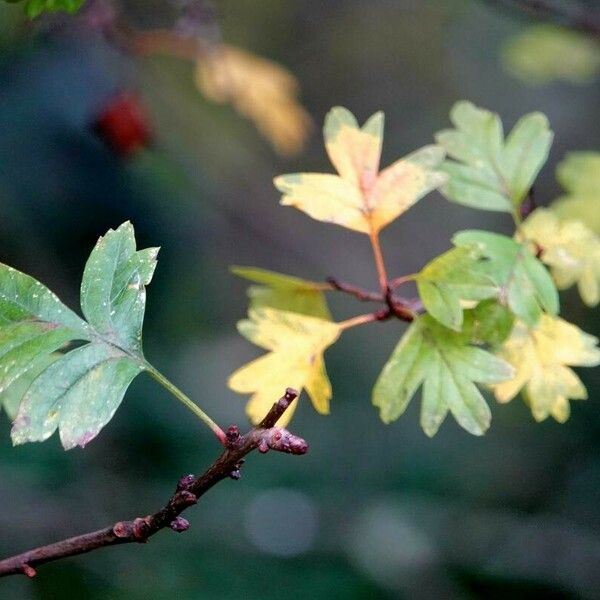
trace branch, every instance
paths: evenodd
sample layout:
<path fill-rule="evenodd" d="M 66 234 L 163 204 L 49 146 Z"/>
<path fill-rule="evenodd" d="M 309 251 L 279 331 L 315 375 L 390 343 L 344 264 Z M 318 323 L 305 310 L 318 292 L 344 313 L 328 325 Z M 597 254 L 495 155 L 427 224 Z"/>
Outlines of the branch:
<path fill-rule="evenodd" d="M 577 4 L 579 9 L 572 10 L 572 3 L 565 3 L 561 6 L 548 0 L 486 0 L 491 4 L 497 6 L 507 6 L 518 9 L 527 13 L 536 18 L 548 21 L 552 21 L 564 26 L 590 35 L 600 39 L 600 12 L 591 10 L 588 11 L 583 8 L 581 4 Z"/>
<path fill-rule="evenodd" d="M 45 563 L 89 552 L 103 547 L 131 543 L 144 543 L 161 529 L 170 528 L 178 533 L 189 529 L 189 522 L 179 515 L 186 509 L 197 503 L 198 499 L 219 482 L 226 478 L 239 479 L 241 466 L 246 455 L 257 448 L 262 454 L 270 450 L 299 455 L 307 453 L 308 445 L 306 441 L 275 425 L 299 393 L 288 387 L 284 396 L 275 403 L 261 423 L 242 436 L 237 426 L 233 425 L 226 432 L 225 450 L 201 476 L 188 475 L 180 479 L 174 493 L 163 508 L 154 514 L 125 521 L 120 521 L 109 527 L 43 546 L 0 561 L 0 577 L 16 574 L 24 574 L 30 577 L 36 576 L 35 567 Z"/>

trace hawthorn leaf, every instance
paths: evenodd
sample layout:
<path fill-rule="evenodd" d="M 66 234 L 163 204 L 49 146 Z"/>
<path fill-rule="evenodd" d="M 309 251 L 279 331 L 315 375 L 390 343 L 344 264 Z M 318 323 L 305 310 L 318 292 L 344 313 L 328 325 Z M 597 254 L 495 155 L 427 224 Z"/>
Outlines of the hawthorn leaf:
<path fill-rule="evenodd" d="M 463 324 L 463 307 L 460 301 L 480 300 L 496 296 L 498 292 L 498 285 L 486 272 L 481 269 L 481 258 L 474 249 L 463 247 L 453 249 L 435 258 L 417 275 L 416 280 L 419 295 L 428 313 L 445 326 L 456 331 L 460 331 Z"/>
<path fill-rule="evenodd" d="M 585 83 L 600 73 L 600 48 L 596 40 L 576 31 L 550 24 L 542 24 L 526 28 L 522 33 L 510 38 L 503 49 L 502 56 L 504 65 L 509 72 L 526 83 L 533 85 L 543 85 L 555 80 L 562 80 L 574 83 Z"/>
<path fill-rule="evenodd" d="M 489 427 L 491 416 L 489 407 L 475 384 L 480 383 L 488 384 L 503 381 L 512 377 L 515 371 L 507 362 L 482 349 L 471 345 L 465 335 L 442 326 L 429 316 L 425 315 L 416 319 L 401 339 L 382 371 L 373 389 L 373 404 L 379 408 L 381 419 L 386 423 L 396 420 L 405 410 L 418 388 L 423 385 L 420 425 L 428 436 L 434 436 L 449 411 L 460 425 L 473 435 L 482 435 Z"/>
<path fill-rule="evenodd" d="M 35 369 L 30 369 L 4 390 L 0 395 L 0 403 L 4 408 L 9 418 L 13 421 L 17 415 L 20 404 L 24 396 L 32 382 L 51 364 L 59 358 L 62 354 L 56 353 L 44 355 L 44 359 L 37 362 Z"/>
<path fill-rule="evenodd" d="M 550 206 L 561 220 L 580 220 L 589 228 L 600 236 L 600 152 L 572 152 L 558 165 L 556 175 L 559 182 L 567 193 L 559 198 Z"/>
<path fill-rule="evenodd" d="M 323 357 L 324 351 L 337 340 L 341 332 L 339 325 L 330 321 L 285 311 L 264 307 L 249 310 L 249 319 L 239 321 L 238 330 L 247 339 L 256 345 L 269 351 L 266 355 L 254 360 L 233 373 L 228 380 L 228 385 L 233 391 L 243 394 L 252 394 L 245 410 L 253 423 L 258 423 L 272 404 L 274 397 L 287 387 L 293 387 L 299 391 L 306 390 L 317 412 L 324 414 L 329 413 L 329 401 L 331 397 L 331 387 L 325 368 Z M 290 410 L 278 421 L 282 425 L 287 424 L 291 418 Z"/>
<path fill-rule="evenodd" d="M 524 238 L 535 243 L 541 250 L 541 260 L 550 267 L 552 276 L 559 289 L 567 289 L 576 283 L 581 297 L 585 304 L 592 307 L 600 303 L 600 237 L 579 220 L 562 220 L 550 209 L 539 208 L 534 211 L 521 226 L 520 231 Z"/>
<path fill-rule="evenodd" d="M 487 262 L 482 262 L 481 267 L 498 285 L 498 300 L 509 307 L 516 316 L 530 325 L 535 325 L 543 311 L 557 315 L 559 308 L 558 293 L 551 276 L 543 265 L 532 253 L 528 246 L 503 235 L 479 230 L 465 230 L 454 235 L 452 242 L 459 247 L 474 247 L 483 256 L 488 258 Z"/>
<path fill-rule="evenodd" d="M 569 399 L 587 399 L 587 390 L 570 366 L 597 366 L 600 362 L 600 350 L 597 346 L 598 339 L 586 333 L 574 325 L 558 317 L 544 314 L 534 328 L 529 327 L 522 322 L 517 322 L 510 336 L 503 345 L 498 354 L 502 358 L 514 366 L 516 375 L 513 379 L 494 385 L 493 390 L 498 402 L 505 403 L 510 401 L 521 391 L 526 402 L 529 406 L 536 421 L 541 421 L 550 416 L 562 423 L 566 421 L 570 414 Z"/>
<path fill-rule="evenodd" d="M 502 124 L 498 115 L 463 100 L 455 104 L 449 115 L 455 128 L 438 132 L 435 137 L 437 143 L 444 148 L 449 159 L 444 162 L 441 169 L 450 177 L 440 190 L 450 200 L 473 208 L 511 213 L 518 209 L 529 191 L 536 177 L 547 158 L 553 135 L 549 128 L 547 117 L 540 113 L 531 113 L 521 118 L 508 136 L 504 139 Z"/>
<path fill-rule="evenodd" d="M 250 267 L 233 266 L 231 270 L 235 275 L 262 285 L 251 286 L 248 290 L 248 294 L 250 301 L 250 308 L 258 308 L 265 307 L 312 316 L 327 320 L 331 320 L 331 315 L 327 305 L 323 291 L 332 288 L 327 284 L 315 282 L 258 268 Z"/>
<path fill-rule="evenodd" d="M 494 347 L 499 345 L 510 335 L 514 322 L 514 316 L 511 310 L 506 306 L 493 299 L 488 299 L 479 303 L 472 309 L 465 311 L 465 317 L 463 329 L 471 342 L 480 345 L 488 345 Z"/>
<path fill-rule="evenodd" d="M 438 146 L 427 146 L 379 171 L 379 165 L 383 134 L 383 113 L 375 113 L 361 129 L 353 116 L 346 108 L 334 107 L 327 115 L 324 127 L 325 144 L 330 160 L 340 175 L 313 173 L 301 173 L 284 175 L 274 178 L 275 187 L 284 194 L 280 204 L 296 207 L 316 220 L 337 224 L 352 230 L 371 235 L 377 233 L 407 210 L 422 197 L 438 187 L 446 180 L 446 176 L 435 169 L 441 164 L 445 152 Z"/>
<path fill-rule="evenodd" d="M 98 242 L 87 262 L 81 286 L 81 306 L 88 323 L 68 308 L 47 288 L 29 276 L 0 264 L 0 392 L 11 395 L 11 406 L 18 406 L 11 433 L 14 444 L 45 440 L 58 428 L 64 449 L 82 446 L 92 440 L 113 416 L 133 378 L 147 366 L 142 354 L 141 330 L 145 305 L 145 286 L 150 282 L 156 263 L 156 249 L 137 250 L 132 225 L 124 222 L 116 231 L 111 230 Z"/>

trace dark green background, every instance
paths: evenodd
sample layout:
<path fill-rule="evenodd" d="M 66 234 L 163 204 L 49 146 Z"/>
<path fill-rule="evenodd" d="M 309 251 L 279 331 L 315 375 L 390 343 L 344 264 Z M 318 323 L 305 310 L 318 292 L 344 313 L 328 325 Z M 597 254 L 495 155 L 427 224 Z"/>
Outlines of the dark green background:
<path fill-rule="evenodd" d="M 206 409 L 220 424 L 244 423 L 244 399 L 225 388 L 227 375 L 259 352 L 236 334 L 235 323 L 246 313 L 245 283 L 228 275 L 229 264 L 251 264 L 317 279 L 332 275 L 368 286 L 376 285 L 370 251 L 365 236 L 312 221 L 300 212 L 280 207 L 270 179 L 283 172 L 330 170 L 318 130 L 330 105 L 347 105 L 362 120 L 380 108 L 387 113 L 383 165 L 431 141 L 434 132 L 447 126 L 449 107 L 463 97 L 500 113 L 508 127 L 529 110 L 546 112 L 557 137 L 535 191 L 543 204 L 558 196 L 553 169 L 567 151 L 599 147 L 599 83 L 578 87 L 561 83 L 534 89 L 505 75 L 498 60 L 502 40 L 529 22 L 478 1 L 406 0 L 341 1 L 228 0 L 216 2 L 224 39 L 283 63 L 300 79 L 304 102 L 318 124 L 305 152 L 294 161 L 278 158 L 250 125 L 229 108 L 209 104 L 194 89 L 191 64 L 168 58 L 130 59 L 90 35 L 36 33 L 25 28 L 18 7 L 0 6 L 0 259 L 41 279 L 73 307 L 77 307 L 79 278 L 88 254 L 99 234 L 131 218 L 141 246 L 160 245 L 159 267 L 149 290 L 145 338 L 146 356 Z M 396 322 L 350 331 L 326 356 L 334 393 L 330 417 L 317 416 L 304 397 L 291 427 L 312 443 L 307 457 L 251 456 L 240 482 L 223 482 L 188 513 L 193 527 L 183 535 L 163 531 L 146 546 L 113 548 L 41 568 L 36 579 L 13 578 L 0 581 L 0 599 L 76 599 L 450 598 L 600 598 L 600 370 L 582 371 L 591 400 L 574 404 L 570 422 L 535 424 L 521 400 L 493 408 L 492 428 L 484 438 L 470 437 L 449 418 L 432 441 L 418 428 L 418 401 L 394 424 L 384 427 L 370 403 L 371 386 L 404 327 Z M 181 406 L 144 376 L 135 382 L 114 419 L 88 449 L 63 453 L 55 436 L 45 444 L 11 448 L 7 417 L 0 416 L 0 554 L 4 555 L 159 508 L 181 474 L 201 471 L 220 450 L 208 432 Z M 413 272 L 448 246 L 453 231 L 472 226 L 511 230 L 506 216 L 466 210 L 433 193 L 383 233 L 383 245 L 393 274 Z M 114 156 L 89 128 L 101 107 L 120 89 L 139 89 L 151 113 L 156 137 L 153 148 L 126 162 Z M 144 26 L 169 24 L 164 0 L 127 2 L 131 18 Z M 573 292 L 563 296 L 564 314 L 592 333 L 600 333 L 598 313 L 583 308 Z M 333 307 L 341 320 L 363 310 L 350 300 L 334 298 Z"/>

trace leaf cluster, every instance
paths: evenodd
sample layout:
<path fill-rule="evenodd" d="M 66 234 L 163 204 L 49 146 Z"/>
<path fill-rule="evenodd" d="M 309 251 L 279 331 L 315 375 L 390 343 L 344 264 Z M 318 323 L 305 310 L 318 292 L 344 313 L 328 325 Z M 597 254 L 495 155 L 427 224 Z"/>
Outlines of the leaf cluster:
<path fill-rule="evenodd" d="M 551 416 L 562 423 L 569 415 L 569 400 L 586 398 L 584 386 L 570 367 L 600 365 L 597 340 L 559 317 L 559 290 L 577 283 L 585 303 L 594 306 L 600 299 L 600 239 L 584 222 L 587 211 L 596 212 L 600 194 L 596 153 L 572 155 L 558 167 L 558 179 L 569 193 L 548 209 L 536 208 L 524 222 L 522 216 L 532 203 L 533 185 L 548 156 L 553 136 L 545 116 L 534 112 L 521 118 L 505 138 L 500 116 L 467 102 L 458 102 L 449 113 L 453 127 L 436 133 L 434 143 L 380 169 L 384 116 L 378 111 L 361 126 L 347 108 L 334 107 L 325 118 L 324 137 L 326 152 L 337 173 L 297 173 L 275 177 L 274 184 L 282 194 L 281 205 L 296 207 L 316 220 L 340 226 L 368 236 L 373 247 L 381 286 L 380 294 L 368 294 L 388 305 L 389 309 L 334 323 L 325 302 L 325 293 L 341 288 L 251 268 L 234 268 L 236 274 L 261 285 L 249 288 L 250 306 L 249 320 L 240 322 L 240 333 L 270 352 L 236 371 L 228 382 L 234 391 L 252 394 L 247 413 L 254 422 L 260 418 L 279 373 L 287 373 L 296 386 L 306 389 L 317 412 L 328 413 L 331 390 L 323 362 L 323 353 L 348 327 L 398 316 L 410 322 L 374 385 L 373 402 L 386 424 L 401 416 L 418 389 L 422 387 L 421 426 L 427 435 L 434 435 L 449 412 L 471 434 L 482 435 L 490 425 L 491 413 L 481 389 L 494 394 L 499 402 L 507 402 L 521 391 L 536 421 Z M 388 279 L 378 241 L 379 232 L 435 189 L 449 200 L 476 209 L 510 213 L 515 225 L 514 236 L 479 230 L 460 231 L 453 236 L 453 247 L 427 264 L 418 273 Z M 394 288 L 411 279 L 417 284 L 418 299 L 399 299 Z M 401 314 L 393 309 L 400 304 L 411 309 Z M 285 335 L 285 344 L 274 341 Z"/>

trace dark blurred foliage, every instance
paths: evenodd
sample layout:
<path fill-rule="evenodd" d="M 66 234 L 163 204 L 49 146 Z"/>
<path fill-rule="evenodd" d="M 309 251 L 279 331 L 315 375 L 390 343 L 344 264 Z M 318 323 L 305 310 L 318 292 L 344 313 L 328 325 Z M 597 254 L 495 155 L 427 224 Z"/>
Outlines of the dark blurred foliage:
<path fill-rule="evenodd" d="M 307 457 L 251 456 L 240 482 L 223 482 L 189 513 L 193 528 L 186 534 L 162 533 L 146 546 L 113 548 L 41 568 L 36 579 L 14 578 L 0 582 L 0 598 L 17 599 L 307 598 L 600 598 L 600 369 L 580 373 L 591 392 L 589 401 L 575 403 L 570 422 L 535 424 L 521 400 L 493 408 L 493 427 L 483 439 L 467 435 L 449 418 L 435 439 L 427 439 L 418 426 L 418 401 L 397 423 L 384 427 L 370 403 L 370 388 L 404 326 L 390 323 L 353 331 L 326 356 L 334 390 L 331 417 L 320 417 L 304 398 L 291 428 L 312 442 Z M 141 246 L 162 245 L 158 271 L 150 287 L 145 342 L 147 356 L 202 405 L 219 423 L 244 422 L 244 399 L 225 388 L 226 375 L 258 352 L 235 334 L 235 322 L 246 313 L 245 284 L 227 274 L 230 263 L 256 265 L 315 279 L 333 275 L 368 286 L 376 285 L 370 251 L 364 237 L 310 220 L 300 212 L 278 207 L 271 177 L 282 172 L 329 169 L 319 135 L 315 132 L 306 151 L 295 160 L 280 160 L 250 125 L 228 107 L 210 105 L 194 88 L 191 64 L 170 58 L 132 59 L 92 35 L 34 34 L 24 26 L 17 7 L 0 6 L 0 258 L 40 279 L 76 308 L 79 276 L 97 235 L 131 218 Z M 566 151 L 599 147 L 599 85 L 529 87 L 503 74 L 497 58 L 502 41 L 528 24 L 517 15 L 474 0 L 324 0 L 320 2 L 225 0 L 215 3 L 224 40 L 285 64 L 300 79 L 304 103 L 319 124 L 331 104 L 348 105 L 362 120 L 379 108 L 387 114 L 384 164 L 430 141 L 434 132 L 446 126 L 451 103 L 464 98 L 499 112 L 508 126 L 529 110 L 547 113 L 557 137 L 535 194 L 542 204 L 559 195 L 552 171 Z M 11 448 L 7 417 L 0 418 L 0 554 L 5 555 L 158 508 L 182 473 L 200 471 L 219 451 L 211 435 L 169 396 L 143 377 L 135 383 L 113 421 L 85 451 L 62 452 L 55 437 L 45 444 Z M 510 231 L 506 218 L 453 206 L 434 193 L 385 231 L 382 242 L 393 274 L 413 272 L 448 245 L 454 230 L 475 226 Z M 105 107 L 123 92 L 139 93 L 152 118 L 152 147 L 126 160 L 115 153 L 92 127 Z M 140 26 L 169 25 L 173 9 L 163 0 L 127 2 L 129 18 Z M 563 299 L 564 314 L 595 335 L 600 334 L 598 312 L 584 310 L 573 293 Z M 339 319 L 361 310 L 351 300 L 333 299 Z"/>

